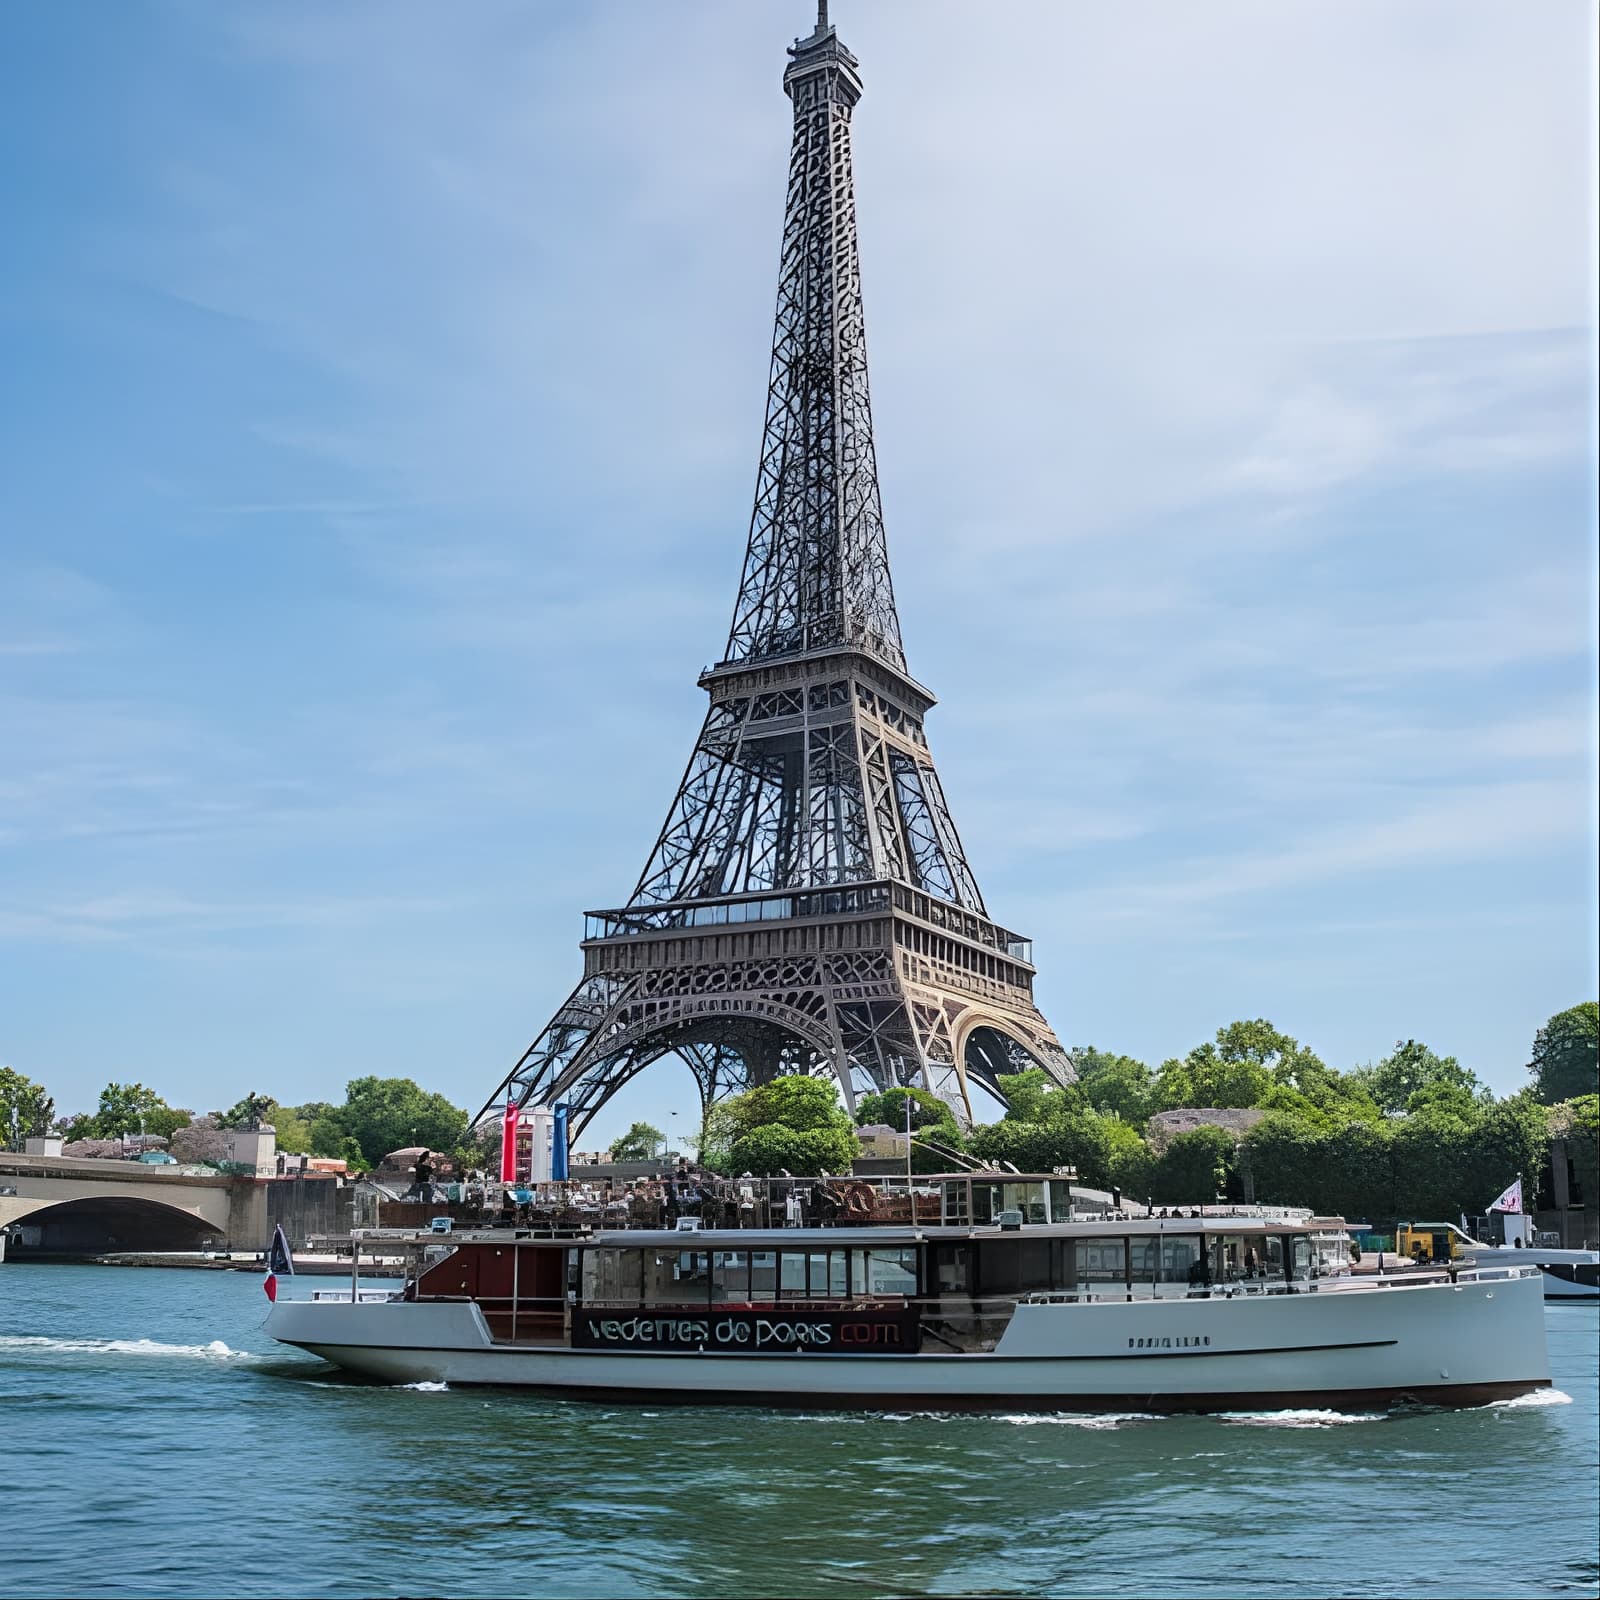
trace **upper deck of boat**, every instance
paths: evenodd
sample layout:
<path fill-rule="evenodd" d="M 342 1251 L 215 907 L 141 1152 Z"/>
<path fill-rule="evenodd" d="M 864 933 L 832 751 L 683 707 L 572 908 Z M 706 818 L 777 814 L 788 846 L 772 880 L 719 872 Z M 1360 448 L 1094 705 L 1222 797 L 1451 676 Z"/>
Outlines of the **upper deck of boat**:
<path fill-rule="evenodd" d="M 390 1239 L 402 1232 L 414 1242 L 445 1246 L 479 1243 L 501 1245 L 514 1243 L 586 1248 L 704 1250 L 880 1247 L 1006 1239 L 1090 1239 L 1112 1237 L 1158 1237 L 1162 1235 L 1280 1237 L 1343 1231 L 1344 1219 L 1321 1217 L 1284 1218 L 1235 1214 L 1139 1217 L 1097 1216 L 1062 1222 L 1005 1225 L 877 1224 L 850 1226 L 717 1229 L 700 1228 L 600 1230 L 580 1235 L 537 1235 L 521 1229 L 486 1228 L 444 1233 L 405 1230 L 385 1231 Z"/>

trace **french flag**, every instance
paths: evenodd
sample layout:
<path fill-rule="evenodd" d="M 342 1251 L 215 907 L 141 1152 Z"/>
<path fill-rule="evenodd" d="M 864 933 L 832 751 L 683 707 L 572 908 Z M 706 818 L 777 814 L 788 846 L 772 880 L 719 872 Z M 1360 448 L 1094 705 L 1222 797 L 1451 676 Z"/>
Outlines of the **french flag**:
<path fill-rule="evenodd" d="M 267 1272 L 263 1282 L 263 1287 L 269 1301 L 275 1304 L 277 1293 L 277 1277 L 280 1272 L 289 1275 L 294 1275 L 295 1269 L 288 1243 L 280 1222 L 275 1228 L 273 1236 L 266 1253 Z"/>

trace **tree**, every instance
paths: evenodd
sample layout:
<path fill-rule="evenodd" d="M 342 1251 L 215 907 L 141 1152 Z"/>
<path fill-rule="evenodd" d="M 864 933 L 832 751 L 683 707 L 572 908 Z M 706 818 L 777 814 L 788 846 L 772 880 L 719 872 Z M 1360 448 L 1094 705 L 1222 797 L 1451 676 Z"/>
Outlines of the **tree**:
<path fill-rule="evenodd" d="M 1536 1096 L 1547 1105 L 1600 1092 L 1600 1002 L 1589 1001 L 1552 1016 L 1536 1035 L 1528 1070 L 1534 1075 Z"/>
<path fill-rule="evenodd" d="M 1153 1165 L 1149 1179 L 1151 1199 L 1164 1204 L 1208 1204 L 1226 1194 L 1229 1172 L 1234 1160 L 1235 1146 L 1232 1134 L 1219 1127 L 1201 1127 L 1175 1136 Z"/>
<path fill-rule="evenodd" d="M 216 1115 L 217 1126 L 230 1130 L 255 1130 L 265 1124 L 275 1126 L 275 1114 L 278 1110 L 278 1104 L 272 1097 L 259 1095 L 251 1091 L 227 1111 Z"/>
<path fill-rule="evenodd" d="M 1202 1108 L 1252 1108 L 1258 1106 L 1274 1086 L 1273 1078 L 1260 1063 L 1246 1059 L 1224 1059 L 1210 1043 L 1193 1048 L 1185 1058 L 1167 1060 L 1159 1070 L 1153 1094 L 1158 1109 Z"/>
<path fill-rule="evenodd" d="M 375 1165 L 392 1150 L 418 1145 L 442 1151 L 453 1150 L 466 1130 L 467 1114 L 440 1094 L 424 1091 L 410 1079 L 368 1076 L 349 1081 L 345 1104 L 322 1114 L 310 1127 L 313 1154 L 348 1157 L 343 1141 L 353 1139 L 367 1165 Z"/>
<path fill-rule="evenodd" d="M 141 1083 L 121 1084 L 112 1082 L 102 1090 L 96 1112 L 90 1116 L 74 1120 L 74 1127 L 84 1124 L 73 1136 L 112 1139 L 140 1133 L 168 1138 L 178 1129 L 192 1121 L 192 1113 L 186 1109 L 173 1108 L 156 1092 Z"/>
<path fill-rule="evenodd" d="M 960 1152 L 965 1146 L 964 1136 L 949 1104 L 927 1089 L 897 1087 L 865 1095 L 857 1101 L 856 1118 L 858 1125 L 885 1124 L 903 1134 L 906 1128 L 908 1103 L 910 1107 L 910 1125 L 913 1133 L 912 1168 L 918 1172 L 942 1172 L 950 1169 L 952 1162 L 929 1144 Z"/>
<path fill-rule="evenodd" d="M 1149 1067 L 1134 1058 L 1102 1052 L 1089 1045 L 1072 1051 L 1080 1089 L 1088 1104 L 1098 1111 L 1117 1115 L 1123 1122 L 1141 1130 L 1153 1107 L 1154 1079 Z"/>
<path fill-rule="evenodd" d="M 708 1118 L 700 1160 L 721 1170 L 769 1175 L 784 1168 L 796 1175 L 846 1172 L 860 1150 L 859 1140 L 831 1082 L 803 1075 L 786 1075 L 721 1103 Z"/>
<path fill-rule="evenodd" d="M 0 1140 L 22 1140 L 49 1132 L 55 1109 L 53 1100 L 43 1086 L 10 1067 L 0 1066 Z"/>
<path fill-rule="evenodd" d="M 620 1162 L 635 1162 L 651 1160 L 665 1143 L 665 1137 L 661 1130 L 646 1122 L 636 1121 L 619 1138 L 613 1141 L 611 1148 L 613 1160 Z"/>
<path fill-rule="evenodd" d="M 285 1106 L 272 1097 L 251 1092 L 225 1112 L 217 1113 L 215 1118 L 217 1125 L 225 1129 L 246 1129 L 269 1125 L 274 1129 L 277 1148 L 282 1151 L 301 1154 L 311 1153 L 310 1122 L 301 1115 L 299 1108 Z"/>
<path fill-rule="evenodd" d="M 773 1176 L 784 1170 L 796 1176 L 847 1173 L 860 1148 L 859 1142 L 848 1126 L 798 1130 L 780 1123 L 757 1125 L 737 1140 L 732 1147 L 732 1163 L 735 1170 L 761 1176 Z"/>
<path fill-rule="evenodd" d="M 1380 1061 L 1349 1074 L 1349 1081 L 1362 1092 L 1366 1093 L 1385 1114 L 1393 1116 L 1407 1111 L 1414 1096 L 1441 1088 L 1461 1089 L 1474 1098 L 1486 1098 L 1489 1092 L 1470 1070 L 1462 1067 L 1455 1057 L 1440 1056 L 1418 1040 L 1398 1041 L 1392 1053 Z"/>

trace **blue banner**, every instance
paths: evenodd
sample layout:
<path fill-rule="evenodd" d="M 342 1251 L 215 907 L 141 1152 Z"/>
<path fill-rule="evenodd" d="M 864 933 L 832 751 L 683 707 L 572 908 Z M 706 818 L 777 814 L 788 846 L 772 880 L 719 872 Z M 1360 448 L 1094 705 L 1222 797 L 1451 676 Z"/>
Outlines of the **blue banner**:
<path fill-rule="evenodd" d="M 566 1180 L 569 1176 L 568 1145 L 569 1106 L 565 1103 L 559 1103 L 553 1106 L 551 1166 L 551 1178 L 558 1181 Z"/>

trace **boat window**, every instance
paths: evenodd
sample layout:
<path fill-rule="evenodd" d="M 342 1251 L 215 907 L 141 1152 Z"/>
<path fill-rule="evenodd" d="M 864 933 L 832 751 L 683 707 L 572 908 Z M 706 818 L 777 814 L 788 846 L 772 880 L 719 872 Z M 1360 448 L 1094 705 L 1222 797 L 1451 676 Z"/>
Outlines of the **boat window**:
<path fill-rule="evenodd" d="M 1073 1242 L 1077 1282 L 1099 1283 L 1098 1282 L 1123 1284 L 1126 1280 L 1127 1265 L 1126 1240 L 1119 1239 L 1081 1239 Z"/>
<path fill-rule="evenodd" d="M 984 1295 L 1009 1295 L 1053 1288 L 1051 1241 L 1040 1239 L 1003 1238 L 985 1240 L 979 1250 L 979 1292 Z"/>
<path fill-rule="evenodd" d="M 583 1299 L 586 1304 L 603 1303 L 637 1305 L 644 1299 L 643 1264 L 645 1252 L 635 1249 L 591 1249 L 583 1252 Z"/>
<path fill-rule="evenodd" d="M 857 1250 L 851 1253 L 852 1279 L 852 1294 L 856 1296 L 881 1295 L 915 1296 L 917 1289 L 917 1251 L 912 1248 Z"/>
<path fill-rule="evenodd" d="M 1149 1237 L 1135 1237 L 1130 1241 L 1132 1252 L 1132 1281 L 1142 1283 L 1188 1283 L 1201 1280 L 1204 1270 L 1201 1263 L 1202 1240 L 1195 1235 L 1164 1235 Z"/>
<path fill-rule="evenodd" d="M 1044 1224 L 1048 1219 L 1043 1183 L 1025 1183 L 1012 1182 L 1001 1185 L 1001 1210 L 1017 1210 L 1026 1224 Z"/>
<path fill-rule="evenodd" d="M 934 1252 L 934 1272 L 936 1292 L 941 1295 L 966 1295 L 969 1291 L 968 1260 L 968 1250 L 965 1245 L 936 1245 Z"/>
<path fill-rule="evenodd" d="M 1285 1277 L 1284 1264 L 1284 1238 L 1276 1235 L 1267 1235 L 1260 1240 L 1260 1248 L 1263 1267 L 1261 1275 L 1269 1279 L 1281 1280 Z"/>
<path fill-rule="evenodd" d="M 1067 1181 L 1063 1180 L 1049 1184 L 1051 1222 L 1068 1222 L 1072 1220 L 1072 1206 L 1070 1186 Z"/>
<path fill-rule="evenodd" d="M 741 1251 L 712 1251 L 710 1297 L 713 1303 L 746 1302 L 751 1298 L 751 1273 L 749 1252 Z"/>
<path fill-rule="evenodd" d="M 834 1297 L 842 1298 L 848 1294 L 846 1270 L 847 1251 L 842 1250 L 809 1252 L 808 1257 L 807 1293 L 809 1298 Z"/>
<path fill-rule="evenodd" d="M 806 1256 L 802 1251 L 782 1251 L 779 1256 L 779 1298 L 805 1299 L 807 1294 Z"/>
<path fill-rule="evenodd" d="M 1310 1239 L 1303 1235 L 1295 1235 L 1288 1241 L 1292 1248 L 1293 1276 L 1296 1280 L 1310 1277 L 1312 1261 L 1312 1247 Z"/>
<path fill-rule="evenodd" d="M 778 1256 L 776 1251 L 758 1251 L 751 1253 L 751 1284 L 750 1299 L 755 1302 L 771 1302 L 776 1298 L 778 1283 Z"/>
<path fill-rule="evenodd" d="M 996 1192 L 1001 1186 L 996 1184 L 974 1183 L 972 1187 L 972 1224 L 980 1226 L 990 1224 L 997 1210 L 1003 1208 L 996 1205 Z"/>
<path fill-rule="evenodd" d="M 1260 1258 L 1256 1243 L 1242 1235 L 1223 1235 L 1212 1240 L 1212 1275 L 1217 1282 L 1236 1282 L 1259 1276 Z"/>
<path fill-rule="evenodd" d="M 969 1221 L 969 1203 L 970 1180 L 949 1181 L 943 1185 L 943 1221 L 948 1225 L 964 1225 Z"/>

